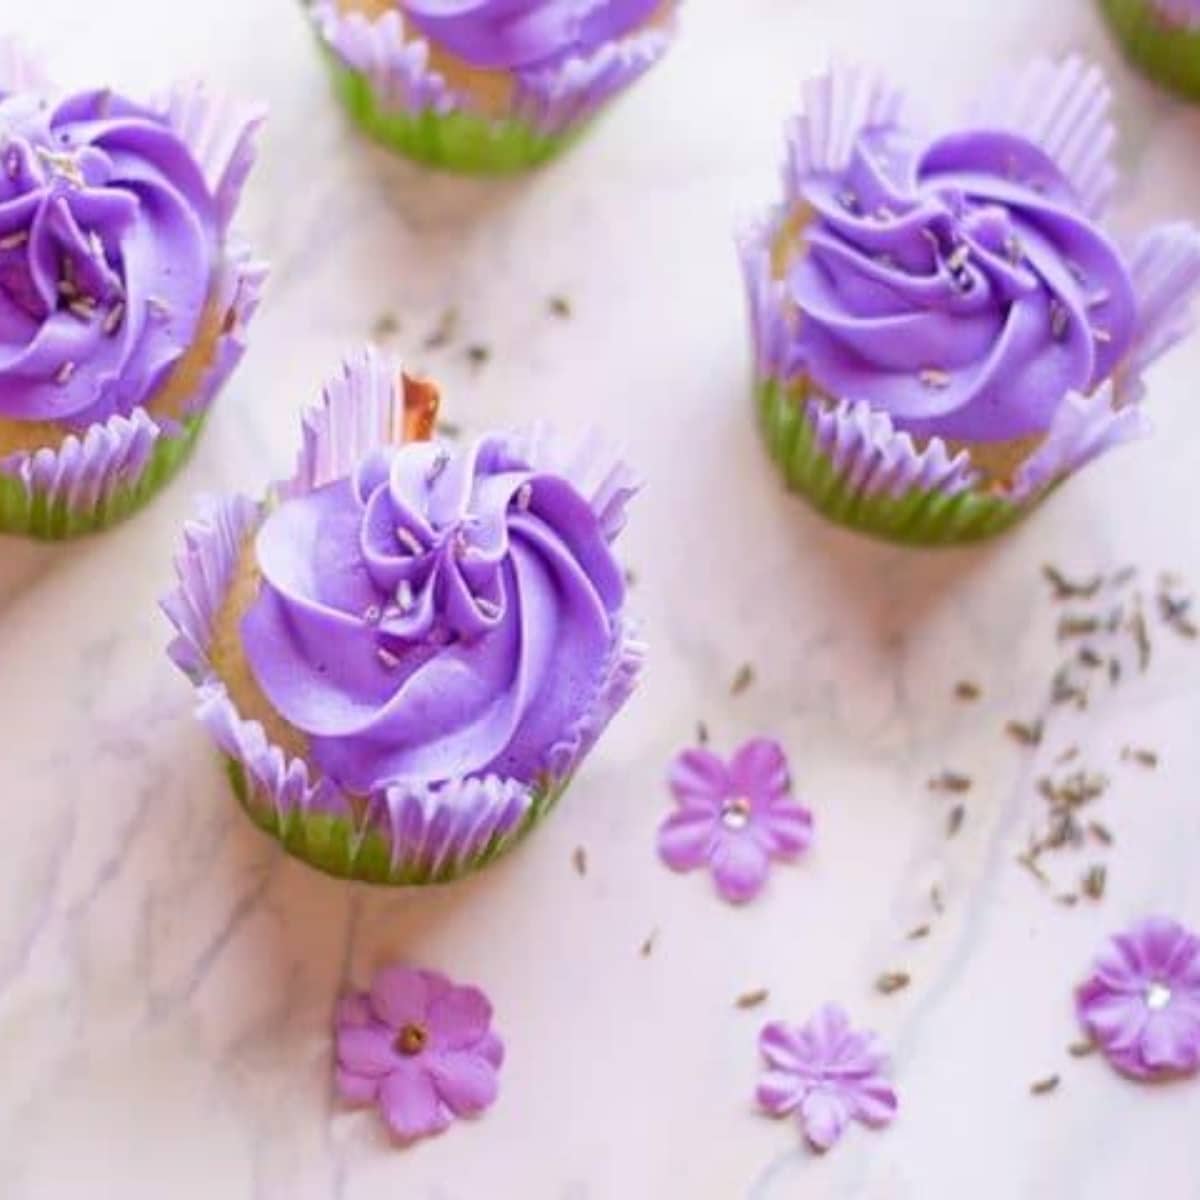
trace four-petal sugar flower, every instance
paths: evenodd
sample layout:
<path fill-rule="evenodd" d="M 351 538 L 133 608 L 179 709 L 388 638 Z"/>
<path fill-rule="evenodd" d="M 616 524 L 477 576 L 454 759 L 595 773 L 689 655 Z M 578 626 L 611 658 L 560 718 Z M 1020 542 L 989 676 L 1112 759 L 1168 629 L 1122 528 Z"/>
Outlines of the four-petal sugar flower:
<path fill-rule="evenodd" d="M 444 1131 L 456 1117 L 476 1115 L 494 1103 L 498 1090 L 497 1073 L 503 1059 L 503 1045 L 491 1028 L 492 1009 L 488 999 L 475 987 L 457 986 L 438 973 L 396 965 L 378 970 L 369 992 L 351 994 L 341 999 L 335 1017 L 336 1084 L 342 1098 L 355 1103 L 376 1103 L 395 1136 L 404 1143 Z"/>
<path fill-rule="evenodd" d="M 1200 937 L 1168 917 L 1150 917 L 1110 939 L 1094 963 L 1092 973 L 1079 988 L 1076 999 L 1079 1020 L 1116 1069 L 1136 1079 L 1150 1079 L 1194 1073 L 1200 1066 Z"/>
<path fill-rule="evenodd" d="M 760 1035 L 760 1049 L 769 1067 L 757 1089 L 757 1101 L 768 1114 L 779 1118 L 795 1112 L 807 1139 L 814 1148 L 823 1152 L 835 1144 L 852 1118 L 875 1128 L 891 1122 L 898 1110 L 898 1097 L 886 1078 L 888 1059 L 875 1034 L 853 1030 L 844 1011 L 835 1005 L 825 1005 L 804 1026 L 796 1027 L 779 1022 L 767 1023 Z"/>
<path fill-rule="evenodd" d="M 752 899 L 764 884 L 771 860 L 793 858 L 811 843 L 813 822 L 810 810 L 792 801 L 789 769 L 783 749 L 776 741 L 755 737 L 737 750 L 728 764 L 707 748 L 688 749 L 677 757 L 669 770 L 669 784 L 677 806 L 662 824 L 658 836 L 658 852 L 665 863 L 677 872 L 710 865 L 718 890 L 728 901 L 743 902 Z"/>

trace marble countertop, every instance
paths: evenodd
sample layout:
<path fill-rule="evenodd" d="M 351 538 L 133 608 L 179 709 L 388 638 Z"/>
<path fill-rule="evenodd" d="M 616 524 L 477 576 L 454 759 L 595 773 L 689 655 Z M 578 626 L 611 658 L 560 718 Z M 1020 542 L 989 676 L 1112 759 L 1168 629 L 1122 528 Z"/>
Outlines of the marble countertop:
<path fill-rule="evenodd" d="M 1040 565 L 1049 560 L 1084 574 L 1130 562 L 1200 579 L 1200 526 L 1195 516 L 1200 339 L 1154 372 L 1158 441 L 1124 450 L 1074 483 L 1016 534 L 977 550 L 917 554 L 826 527 L 777 485 L 749 420 L 743 306 L 730 228 L 774 196 L 781 124 L 803 77 L 835 52 L 890 62 L 938 103 L 963 99 L 986 73 L 1041 49 L 1083 48 L 1114 71 L 1126 174 L 1118 224 L 1200 212 L 1200 119 L 1123 71 L 1087 1 L 691 0 L 682 39 L 667 61 L 568 158 L 522 182 L 488 183 L 433 176 L 393 160 L 352 137 L 330 97 L 304 23 L 291 0 L 195 5 L 128 0 L 7 0 L 5 21 L 46 50 L 60 78 L 141 88 L 197 72 L 272 107 L 242 223 L 275 268 L 249 351 L 188 471 L 149 510 L 110 534 L 63 549 L 0 541 L 0 752 L 6 856 L 0 879 L 0 1178 L 5 1199 L 440 1200 L 729 1200 L 958 1200 L 1119 1200 L 1200 1195 L 1200 1084 L 1145 1089 L 1119 1080 L 1099 1058 L 1071 1061 L 1071 990 L 1106 932 L 1155 909 L 1200 925 L 1199 648 L 1161 637 L 1151 669 L 1072 716 L 1057 713 L 1036 756 L 1002 736 L 1005 719 L 1037 713 L 1057 651 Z M 296 411 L 385 313 L 400 321 L 391 348 L 445 380 L 449 417 L 468 429 L 541 415 L 615 430 L 649 482 L 625 541 L 654 658 L 646 683 L 545 829 L 493 870 L 453 888 L 406 895 L 340 885 L 286 858 L 236 811 L 183 682 L 162 654 L 168 631 L 156 608 L 180 525 L 200 490 L 255 489 L 292 459 Z M 483 1119 L 403 1153 L 389 1147 L 374 1116 L 335 1105 L 330 1089 L 330 1008 L 339 987 L 400 956 L 485 986 L 509 1049 L 499 1104 Z M 655 861 L 653 833 L 667 806 L 663 768 L 703 718 L 722 748 L 760 730 L 783 738 L 817 822 L 817 846 L 799 866 L 778 869 L 755 905 L 734 911 L 699 876 L 675 877 Z M 831 998 L 891 1043 L 903 1114 L 886 1133 L 855 1129 L 823 1160 L 804 1149 L 794 1127 L 753 1113 L 757 1030 L 767 1015 L 799 1020 Z M 1063 908 L 1012 861 L 1041 811 L 1035 776 L 1069 742 L 1114 778 L 1098 812 L 1117 833 L 1104 901 Z M 963 832 L 947 840 L 944 805 L 925 781 L 946 766 L 974 775 Z M 461 312 L 462 339 L 435 353 L 421 343 L 448 306 Z M 1163 759 L 1157 772 L 1116 762 L 1125 742 L 1153 746 Z M 911 987 L 886 998 L 872 984 L 884 969 L 909 971 Z M 1064 854 L 1052 869 L 1070 884 L 1089 860 Z M 729 682 L 745 661 L 757 668 L 752 686 L 732 696 Z M 464 342 L 486 342 L 492 359 L 473 371 Z M 734 997 L 763 986 L 770 1001 L 743 1012 Z M 984 688 L 974 705 L 951 695 L 962 677 Z M 1031 1097 L 1031 1080 L 1061 1073 L 1054 1095 Z M 570 321 L 546 313 L 553 293 L 571 297 Z M 587 877 L 572 869 L 574 847 L 587 848 Z"/>

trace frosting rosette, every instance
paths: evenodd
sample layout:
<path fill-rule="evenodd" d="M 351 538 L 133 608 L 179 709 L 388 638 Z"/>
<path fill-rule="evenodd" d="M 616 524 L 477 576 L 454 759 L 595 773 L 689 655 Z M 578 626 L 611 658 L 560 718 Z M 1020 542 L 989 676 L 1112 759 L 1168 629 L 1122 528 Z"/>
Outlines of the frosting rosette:
<path fill-rule="evenodd" d="M 312 0 L 311 9 L 316 30 L 332 68 L 336 89 L 353 117 L 375 138 L 417 160 L 465 172 L 508 172 L 533 166 L 555 155 L 615 96 L 647 71 L 667 50 L 680 0 Z"/>
<path fill-rule="evenodd" d="M 1107 17 L 1129 60 L 1156 81 L 1194 100 L 1200 100 L 1200 0 L 1099 0 L 1099 6 Z"/>
<path fill-rule="evenodd" d="M 177 560 L 179 585 L 164 605 L 179 633 L 171 655 L 200 687 L 202 718 L 229 759 L 238 793 L 253 817 L 300 857 L 336 875 L 393 883 L 421 883 L 453 878 L 489 862 L 549 810 L 604 727 L 631 693 L 643 652 L 626 616 L 624 578 L 611 549 L 635 484 L 627 469 L 594 441 L 573 448 L 545 432 L 486 435 L 467 447 L 430 440 L 417 430 L 421 408 L 437 396 L 431 384 L 395 374 L 371 351 L 349 362 L 305 420 L 305 445 L 297 475 L 259 505 L 236 497 L 204 513 Z"/>
<path fill-rule="evenodd" d="M 214 395 L 242 353 L 244 326 L 254 309 L 264 272 L 228 234 L 229 223 L 253 156 L 252 136 L 260 117 L 214 100 L 198 87 L 179 88 L 160 104 L 139 104 L 105 88 L 60 95 L 41 83 L 10 43 L 0 48 L 0 529 L 51 537 L 86 531 L 114 520 L 147 498 L 181 462 Z"/>
<path fill-rule="evenodd" d="M 1107 117 L 1111 94 L 1098 71 L 1072 59 L 1060 65 L 1041 60 L 979 101 L 965 122 L 926 130 L 906 116 L 903 95 L 870 71 L 835 69 L 806 86 L 804 111 L 790 125 L 784 204 L 743 236 L 741 248 L 755 345 L 757 402 L 770 449 L 791 483 L 835 519 L 901 540 L 937 542 L 984 536 L 1011 524 L 1066 476 L 1101 452 L 1144 431 L 1141 376 L 1146 366 L 1184 334 L 1200 275 L 1200 234 L 1188 224 L 1164 225 L 1124 248 L 1100 224 L 1116 175 L 1108 157 L 1115 135 Z"/>

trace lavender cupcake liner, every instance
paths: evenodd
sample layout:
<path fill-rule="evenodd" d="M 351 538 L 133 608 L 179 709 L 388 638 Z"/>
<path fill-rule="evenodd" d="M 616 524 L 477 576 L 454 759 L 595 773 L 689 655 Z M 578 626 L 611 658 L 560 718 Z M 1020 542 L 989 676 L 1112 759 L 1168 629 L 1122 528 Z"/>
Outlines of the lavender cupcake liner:
<path fill-rule="evenodd" d="M 318 0 L 310 12 L 337 95 L 354 121 L 374 140 L 423 164 L 471 174 L 507 174 L 533 168 L 556 156 L 574 142 L 607 101 L 633 83 L 662 57 L 671 39 L 667 32 L 653 29 L 606 46 L 591 56 L 574 58 L 553 69 L 525 73 L 516 79 L 510 112 L 499 115 L 484 114 L 474 109 L 470 98 L 458 92 L 429 63 L 429 48 L 423 40 L 407 35 L 400 12 L 392 11 L 372 21 L 360 13 L 343 14 L 332 0 Z"/>
<path fill-rule="evenodd" d="M 1200 10 L 1189 0 L 1099 0 L 1099 6 L 1107 18 L 1129 61 L 1156 82 L 1194 101 L 1200 101 Z"/>
<path fill-rule="evenodd" d="M 254 139 L 265 115 L 260 109 L 243 106 L 212 94 L 198 81 L 178 85 L 153 104 L 190 149 L 214 196 L 225 246 L 214 276 L 211 302 L 223 316 L 213 353 L 178 418 L 158 418 L 144 407 L 67 436 L 57 447 L 13 453 L 0 461 L 0 532 L 46 540 L 61 540 L 98 532 L 132 515 L 156 495 L 186 463 L 203 428 L 212 403 L 240 361 L 246 347 L 246 330 L 258 306 L 268 270 L 228 228 L 256 154 Z M 47 86 L 39 65 L 22 52 L 14 40 L 0 40 L 0 90 Z"/>
<path fill-rule="evenodd" d="M 212 361 L 189 400 L 181 421 L 158 420 L 145 409 L 136 409 L 128 416 L 116 415 L 80 434 L 70 434 L 58 447 L 16 453 L 0 461 L 0 532 L 45 540 L 62 540 L 98 532 L 132 515 L 156 496 L 186 463 L 203 428 L 212 403 L 244 354 L 246 327 L 258 304 L 267 271 L 240 248 L 225 261 L 214 296 L 227 315 Z"/>
<path fill-rule="evenodd" d="M 828 410 L 807 395 L 804 386 L 761 380 L 755 388 L 759 422 L 769 453 L 781 471 L 789 488 L 805 496 L 817 511 L 840 524 L 898 542 L 921 544 L 951 544 L 983 539 L 1007 529 L 1021 518 L 1030 506 L 972 490 L 965 454 L 952 459 L 938 442 L 920 454 L 909 439 L 892 431 L 889 419 L 861 403 Z"/>
<path fill-rule="evenodd" d="M 904 96 L 870 71 L 837 68 L 805 85 L 805 117 L 790 124 L 783 178 L 786 202 L 761 221 L 745 226 L 738 240 L 754 358 L 754 404 L 767 449 L 790 487 L 833 521 L 895 541 L 930 546 L 988 538 L 1013 526 L 1083 466 L 1112 449 L 1148 433 L 1150 426 L 1142 406 L 1145 370 L 1192 329 L 1189 303 L 1200 287 L 1200 237 L 1187 223 L 1162 225 L 1143 235 L 1125 254 L 1139 319 L 1133 341 L 1117 372 L 1087 395 L 1066 394 L 1041 440 L 1001 486 L 989 482 L 974 468 L 969 448 L 949 446 L 938 436 L 919 443 L 864 397 L 827 396 L 810 379 L 795 339 L 798 318 L 776 257 L 804 179 L 844 169 L 861 130 L 890 128 L 903 114 Z M 986 127 L 1019 131 L 1052 158 L 1075 187 L 1085 212 L 1102 213 L 1117 180 L 1110 156 L 1115 136 L 1107 115 L 1111 97 L 1100 72 L 1075 58 L 1059 64 L 1037 60 L 981 97 L 973 115 Z"/>
<path fill-rule="evenodd" d="M 304 413 L 302 444 L 294 474 L 259 504 L 244 497 L 206 502 L 198 518 L 185 527 L 183 545 L 175 559 L 177 584 L 161 605 L 176 631 L 168 654 L 197 687 L 197 715 L 224 756 L 231 787 L 250 818 L 295 857 L 333 876 L 370 883 L 403 886 L 448 882 L 480 869 L 513 847 L 554 808 L 586 755 L 633 690 L 643 664 L 645 648 L 631 625 L 619 628 L 590 707 L 550 748 L 533 783 L 490 775 L 429 785 L 404 781 L 365 796 L 348 796 L 301 760 L 271 742 L 260 723 L 243 718 L 209 658 L 216 621 L 235 578 L 242 549 L 258 530 L 269 506 L 343 478 L 370 448 L 395 443 L 403 422 L 392 372 L 374 351 L 347 363 L 344 373 L 327 385 L 322 404 Z M 598 515 L 606 532 L 615 535 L 636 482 L 627 468 L 596 442 L 572 447 L 537 428 L 520 441 L 536 465 L 565 472 Z"/>

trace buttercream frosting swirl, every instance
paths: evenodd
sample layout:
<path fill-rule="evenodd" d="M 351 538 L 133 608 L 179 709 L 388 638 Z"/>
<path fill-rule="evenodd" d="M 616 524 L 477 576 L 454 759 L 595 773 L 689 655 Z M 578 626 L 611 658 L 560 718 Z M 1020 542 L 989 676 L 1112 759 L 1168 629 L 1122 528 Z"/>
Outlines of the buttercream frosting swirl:
<path fill-rule="evenodd" d="M 218 206 L 190 149 L 161 114 L 105 90 L 91 90 L 53 102 L 32 95 L 0 93 L 0 419 L 58 422 L 77 429 L 146 404 L 165 381 L 196 335 L 208 298 L 219 240 Z"/>
<path fill-rule="evenodd" d="M 548 753 L 574 722 L 588 711 L 619 636 L 624 581 L 594 509 L 564 477 L 531 469 L 514 440 L 496 434 L 461 450 L 423 441 L 369 452 L 351 476 L 282 502 L 264 522 L 255 542 L 262 586 L 241 627 L 245 657 L 266 698 L 284 719 L 308 737 L 316 765 L 341 788 L 359 795 L 404 779 L 434 782 L 490 773 L 533 783 L 545 768 Z"/>
<path fill-rule="evenodd" d="M 482 69 L 519 70 L 553 66 L 572 56 L 587 56 L 610 41 L 626 36 L 648 21 L 660 4 L 660 0 L 399 0 L 402 11 L 423 36 L 473 66 Z"/>
<path fill-rule="evenodd" d="M 846 170 L 812 176 L 800 187 L 799 251 L 787 256 L 786 287 L 797 312 L 796 351 L 801 367 L 818 390 L 834 399 L 865 400 L 911 434 L 987 442 L 1044 434 L 1067 395 L 1088 393 L 1113 372 L 1134 340 L 1137 316 L 1131 277 L 1117 249 L 1086 212 L 1069 179 L 1046 152 L 1016 132 L 983 129 L 956 132 L 919 144 L 890 128 L 860 133 Z"/>

